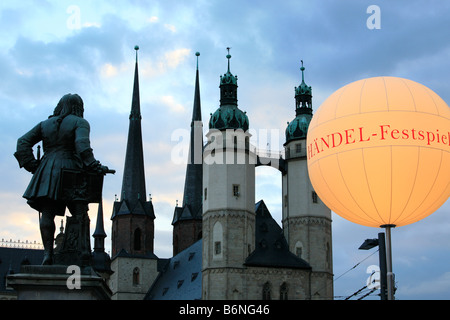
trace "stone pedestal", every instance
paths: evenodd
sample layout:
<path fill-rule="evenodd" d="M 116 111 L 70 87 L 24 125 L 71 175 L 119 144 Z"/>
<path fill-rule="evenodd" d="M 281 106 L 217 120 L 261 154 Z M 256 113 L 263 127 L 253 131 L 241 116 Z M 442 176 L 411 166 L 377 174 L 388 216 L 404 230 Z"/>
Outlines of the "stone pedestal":
<path fill-rule="evenodd" d="M 7 284 L 17 291 L 18 300 L 109 300 L 111 297 L 111 292 L 104 279 L 96 274 L 90 267 L 85 267 L 80 269 L 76 266 L 70 266 L 75 268 L 75 272 L 67 266 L 60 265 L 34 266 L 22 266 L 20 273 L 11 275 L 7 277 Z"/>

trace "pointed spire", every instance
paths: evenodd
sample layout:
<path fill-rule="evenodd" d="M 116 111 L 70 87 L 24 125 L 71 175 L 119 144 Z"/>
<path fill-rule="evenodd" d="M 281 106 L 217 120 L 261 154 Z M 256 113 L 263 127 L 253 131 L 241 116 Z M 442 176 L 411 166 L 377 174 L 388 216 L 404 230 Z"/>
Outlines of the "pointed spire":
<path fill-rule="evenodd" d="M 93 235 L 94 241 L 94 250 L 92 254 L 92 266 L 94 270 L 100 273 L 112 274 L 111 266 L 111 260 L 109 255 L 105 251 L 104 240 L 107 236 L 104 229 L 103 214 L 103 210 L 102 201 L 100 201 L 98 207 L 97 219 L 96 224 L 96 228 Z"/>
<path fill-rule="evenodd" d="M 200 56 L 200 52 L 196 52 L 196 54 L 195 54 L 197 57 L 197 72 L 198 70 L 198 61 L 199 61 L 198 57 Z"/>
<path fill-rule="evenodd" d="M 194 100 L 193 113 L 191 127 L 194 125 L 194 121 L 202 121 L 201 112 L 200 89 L 199 80 L 198 58 L 200 55 L 200 53 L 196 51 L 197 63 L 196 76 L 195 85 Z"/>
<path fill-rule="evenodd" d="M 140 102 L 139 84 L 138 69 L 138 54 L 139 46 L 136 45 L 135 48 L 136 54 L 135 70 L 134 83 L 132 100 L 132 104 L 130 116 L 130 120 L 136 120 L 141 119 Z"/>
<path fill-rule="evenodd" d="M 193 111 L 191 126 L 190 145 L 188 162 L 186 172 L 184 191 L 182 206 L 183 210 L 188 206 L 192 215 L 189 219 L 196 218 L 201 219 L 202 197 L 202 160 L 203 138 L 203 127 L 201 115 L 201 106 L 198 63 L 199 52 L 197 52 L 197 65 L 194 96 Z M 182 211 L 175 209 L 172 225 L 181 217 Z"/>
<path fill-rule="evenodd" d="M 112 219 L 118 214 L 131 214 L 135 213 L 139 214 L 143 213 L 154 217 L 152 206 L 146 202 L 146 199 L 140 195 L 146 195 L 143 146 L 141 120 L 140 97 L 139 86 L 138 63 L 138 53 L 139 47 L 135 45 L 136 57 L 135 70 L 131 110 L 129 120 L 129 127 L 124 169 L 121 197 L 120 201 L 115 201 Z"/>
<path fill-rule="evenodd" d="M 104 238 L 106 238 L 106 233 L 104 229 L 103 213 L 103 209 L 102 202 L 101 200 L 98 206 L 96 225 L 96 227 L 93 236 L 95 240 L 94 246 L 94 250 L 98 248 L 99 249 L 103 249 L 104 251 Z"/>

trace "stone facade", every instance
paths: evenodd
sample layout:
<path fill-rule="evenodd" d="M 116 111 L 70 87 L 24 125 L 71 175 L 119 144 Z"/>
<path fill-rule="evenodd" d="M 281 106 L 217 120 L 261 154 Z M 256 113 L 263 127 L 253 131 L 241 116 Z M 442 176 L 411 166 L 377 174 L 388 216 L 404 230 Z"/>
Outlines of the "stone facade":
<path fill-rule="evenodd" d="M 142 300 L 156 278 L 158 274 L 157 269 L 157 258 L 153 259 L 140 257 L 123 257 L 119 256 L 112 260 L 111 268 L 114 272 L 111 276 L 108 284 L 112 292 L 112 296 L 111 299 L 116 300 Z"/>

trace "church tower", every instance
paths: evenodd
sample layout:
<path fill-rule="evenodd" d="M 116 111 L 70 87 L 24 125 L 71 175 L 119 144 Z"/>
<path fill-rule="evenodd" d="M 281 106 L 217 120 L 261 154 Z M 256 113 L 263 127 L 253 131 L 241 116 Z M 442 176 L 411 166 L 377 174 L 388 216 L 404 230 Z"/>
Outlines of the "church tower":
<path fill-rule="evenodd" d="M 198 62 L 199 52 L 196 52 L 197 64 L 194 97 L 193 109 L 191 125 L 189 155 L 186 171 L 184 191 L 182 207 L 176 206 L 172 223 L 173 227 L 173 254 L 174 256 L 197 241 L 202 238 L 202 196 L 203 158 L 202 154 L 203 150 L 203 127 L 201 113 L 200 91 Z"/>
<path fill-rule="evenodd" d="M 255 155 L 249 148 L 250 135 L 248 131 L 249 123 L 246 113 L 238 109 L 237 88 L 237 77 L 230 72 L 230 61 L 231 55 L 227 54 L 228 70 L 220 79 L 220 106 L 211 116 L 209 123 L 209 131 L 206 136 L 208 141 L 203 154 L 203 241 L 202 282 L 202 299 L 246 299 L 245 260 L 255 247 Z"/>
<path fill-rule="evenodd" d="M 155 217 L 152 202 L 146 200 L 146 194 L 144 164 L 142 137 L 138 68 L 138 46 L 135 46 L 136 57 L 134 83 L 131 110 L 129 118 L 129 127 L 122 186 L 121 199 L 114 201 L 112 217 L 112 262 L 111 267 L 114 272 L 111 277 L 110 286 L 113 293 L 113 299 L 134 299 L 143 297 L 156 276 L 156 268 L 157 258 L 154 254 L 154 221 Z"/>
<path fill-rule="evenodd" d="M 296 116 L 294 120 L 289 123 L 286 129 L 285 155 L 286 165 L 286 172 L 282 178 L 282 189 L 283 201 L 282 220 L 284 233 L 292 253 L 305 260 L 312 266 L 311 290 L 312 298 L 323 299 L 329 299 L 333 297 L 333 286 L 331 222 L 331 212 L 320 199 L 313 189 L 308 173 L 306 150 L 306 140 L 308 127 L 313 115 L 312 108 L 312 89 L 304 81 L 304 69 L 302 60 L 302 81 L 300 86 L 295 88 Z"/>

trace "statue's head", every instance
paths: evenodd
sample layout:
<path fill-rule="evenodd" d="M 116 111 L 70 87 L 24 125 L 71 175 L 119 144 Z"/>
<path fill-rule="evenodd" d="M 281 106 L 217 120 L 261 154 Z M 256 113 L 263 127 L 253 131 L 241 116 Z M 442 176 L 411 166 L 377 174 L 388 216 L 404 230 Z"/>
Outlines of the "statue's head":
<path fill-rule="evenodd" d="M 83 117 L 84 110 L 84 106 L 83 101 L 79 95 L 77 94 L 70 94 L 70 93 L 63 96 L 58 103 L 55 109 L 54 110 L 53 116 L 60 116 L 64 117 L 70 114 L 77 115 L 75 116 Z"/>

